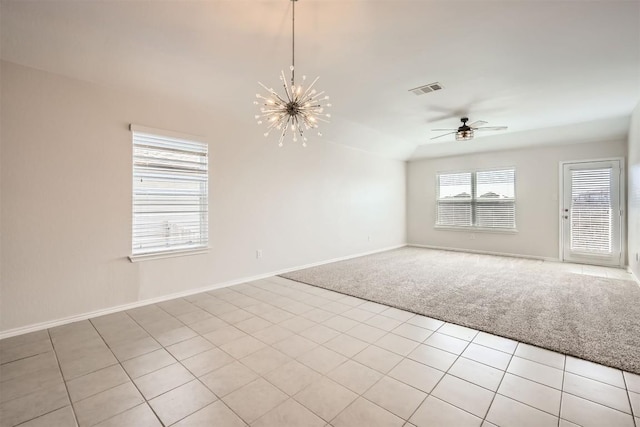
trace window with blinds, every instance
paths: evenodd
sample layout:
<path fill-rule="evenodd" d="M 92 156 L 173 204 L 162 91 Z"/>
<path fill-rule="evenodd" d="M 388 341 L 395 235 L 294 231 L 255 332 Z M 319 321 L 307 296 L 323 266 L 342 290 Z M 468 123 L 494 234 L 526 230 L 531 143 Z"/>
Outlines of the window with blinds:
<path fill-rule="evenodd" d="M 467 227 L 473 225 L 472 204 L 472 173 L 466 173 L 444 174 L 438 175 L 438 186 L 439 190 L 437 206 L 437 225 L 448 226 L 456 226 Z"/>
<path fill-rule="evenodd" d="M 571 170 L 571 205 L 570 209 L 571 221 L 571 236 L 570 241 L 572 251 L 610 254 L 612 250 L 612 205 L 611 194 L 612 168 L 606 168 Z"/>
<path fill-rule="evenodd" d="M 451 227 L 461 227 L 499 229 L 515 229 L 515 169 L 504 169 L 500 170 L 438 174 L 438 187 L 436 221 L 436 226 Z"/>
<path fill-rule="evenodd" d="M 132 255 L 163 254 L 187 250 L 206 248 L 208 244 L 208 147 L 204 143 L 140 131 L 132 127 L 133 141 L 133 210 Z"/>

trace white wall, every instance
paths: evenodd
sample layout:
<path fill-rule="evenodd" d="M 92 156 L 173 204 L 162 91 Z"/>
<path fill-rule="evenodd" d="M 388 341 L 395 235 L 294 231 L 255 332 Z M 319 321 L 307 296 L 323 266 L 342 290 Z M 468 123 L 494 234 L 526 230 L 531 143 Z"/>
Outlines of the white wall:
<path fill-rule="evenodd" d="M 1 71 L 1 282 L 0 331 L 78 314 L 319 261 L 405 244 L 405 163 L 381 158 L 312 138 L 308 148 L 292 145 L 279 149 L 276 141 L 265 139 L 251 116 L 240 122 L 224 112 L 184 104 L 166 98 L 119 91 L 4 62 Z M 131 137 L 127 124 L 131 123 L 203 136 L 210 146 L 210 254 L 135 263 L 128 262 L 131 244 Z M 255 249 L 263 249 L 263 259 L 256 260 Z M 248 92 L 247 105 L 252 102 Z"/>
<path fill-rule="evenodd" d="M 558 259 L 559 219 L 559 161 L 565 161 L 614 157 L 625 157 L 627 144 L 623 140 L 523 149 L 412 161 L 408 164 L 407 181 L 407 241 L 412 244 L 520 255 Z M 511 167 L 516 167 L 516 216 L 517 234 L 456 231 L 434 229 L 435 219 L 436 173 L 441 172 Z M 478 138 L 477 143 L 481 144 L 482 140 Z"/>
<path fill-rule="evenodd" d="M 629 265 L 635 275 L 636 278 L 640 279 L 640 176 L 640 102 L 636 107 L 632 115 L 628 143 L 628 181 L 627 185 L 628 199 L 628 255 Z"/>

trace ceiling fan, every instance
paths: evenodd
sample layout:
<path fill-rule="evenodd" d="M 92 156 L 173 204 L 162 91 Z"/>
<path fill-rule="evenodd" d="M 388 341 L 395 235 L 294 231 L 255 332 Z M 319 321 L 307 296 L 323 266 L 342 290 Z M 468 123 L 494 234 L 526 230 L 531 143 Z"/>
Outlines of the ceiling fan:
<path fill-rule="evenodd" d="M 495 131 L 502 130 L 506 130 L 508 126 L 492 126 L 490 127 L 484 126 L 488 122 L 480 120 L 467 125 L 468 117 L 462 117 L 461 119 L 462 125 L 456 129 L 431 129 L 435 132 L 444 131 L 448 131 L 450 132 L 431 138 L 432 140 L 443 137 L 448 135 L 455 134 L 456 140 L 460 141 L 473 139 L 475 131 L 479 131 L 490 130 Z"/>

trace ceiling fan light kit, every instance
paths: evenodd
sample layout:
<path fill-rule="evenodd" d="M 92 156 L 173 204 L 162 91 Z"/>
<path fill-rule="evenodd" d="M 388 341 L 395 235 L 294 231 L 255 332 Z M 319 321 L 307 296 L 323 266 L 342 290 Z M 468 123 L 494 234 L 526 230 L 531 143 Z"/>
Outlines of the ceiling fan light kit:
<path fill-rule="evenodd" d="M 302 140 L 302 146 L 306 147 L 307 138 L 303 132 L 313 129 L 317 129 L 319 122 L 327 122 L 331 115 L 324 112 L 324 107 L 331 107 L 330 103 L 322 104 L 330 98 L 323 91 L 319 91 L 313 87 L 319 78 L 317 76 L 305 90 L 301 84 L 296 86 L 295 79 L 295 3 L 299 0 L 290 0 L 292 4 L 292 60 L 290 68 L 291 76 L 289 85 L 283 70 L 280 79 L 284 88 L 284 95 L 280 96 L 273 88 L 269 88 L 259 82 L 262 87 L 269 93 L 265 96 L 256 94 L 258 100 L 254 101 L 254 105 L 261 105 L 260 114 L 254 115 L 259 125 L 266 121 L 267 129 L 263 136 L 268 137 L 272 131 L 276 130 L 279 135 L 279 146 L 282 147 L 285 136 L 290 129 L 293 142 L 297 142 L 299 136 Z M 302 76 L 302 80 L 306 81 L 306 76 Z M 317 136 L 323 136 L 319 131 Z"/>
<path fill-rule="evenodd" d="M 455 137 L 457 141 L 461 141 L 473 139 L 474 135 L 474 131 L 470 129 L 470 130 L 457 131 Z"/>

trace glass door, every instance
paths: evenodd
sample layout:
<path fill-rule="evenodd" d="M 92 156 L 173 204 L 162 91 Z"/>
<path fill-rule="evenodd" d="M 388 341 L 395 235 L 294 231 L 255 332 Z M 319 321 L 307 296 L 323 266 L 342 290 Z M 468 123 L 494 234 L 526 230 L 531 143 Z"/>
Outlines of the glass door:
<path fill-rule="evenodd" d="M 562 211 L 563 261 L 615 266 L 621 266 L 621 239 L 620 160 L 564 164 L 563 175 L 563 189 L 564 193 Z"/>

